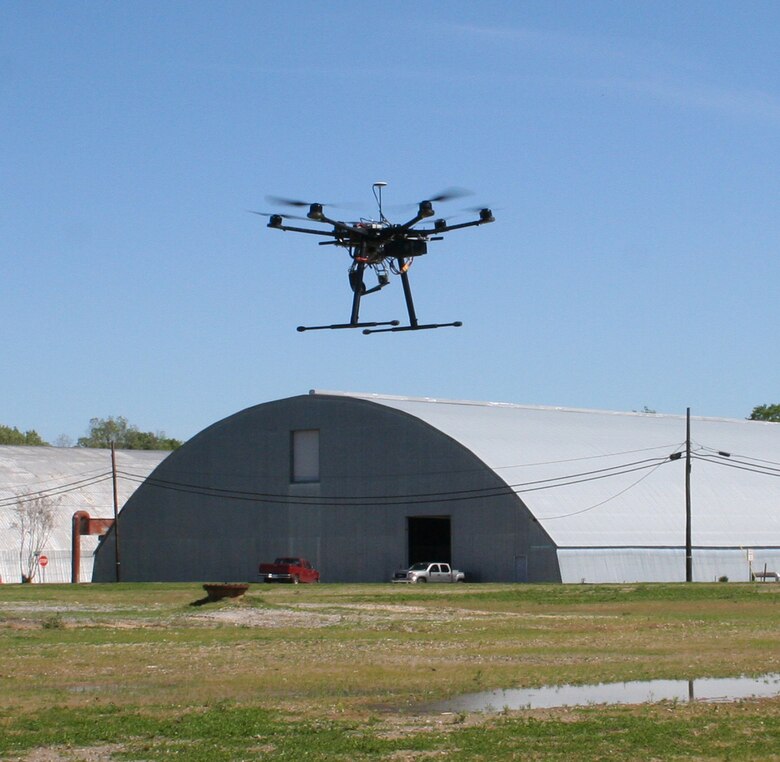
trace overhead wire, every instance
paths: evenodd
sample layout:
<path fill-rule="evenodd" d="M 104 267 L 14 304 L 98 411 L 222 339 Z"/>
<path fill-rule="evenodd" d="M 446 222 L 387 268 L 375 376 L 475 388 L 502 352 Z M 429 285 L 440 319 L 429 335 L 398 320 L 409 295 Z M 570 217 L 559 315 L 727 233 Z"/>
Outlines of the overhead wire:
<path fill-rule="evenodd" d="M 65 477 L 62 475 L 25 482 L 24 486 L 30 493 L 36 488 L 40 491 L 44 491 L 48 488 L 42 485 L 55 483 L 52 489 L 63 485 L 59 484 L 63 478 L 74 480 L 81 478 L 85 480 L 104 475 L 106 467 L 102 467 L 71 473 Z"/>
<path fill-rule="evenodd" d="M 571 517 L 588 512 L 604 505 L 629 491 L 657 471 L 665 463 L 661 462 L 654 467 L 631 484 L 613 495 L 599 502 L 588 507 L 567 513 L 554 516 L 538 516 L 536 517 L 544 521 Z"/>
<path fill-rule="evenodd" d="M 774 477 L 780 477 L 780 469 L 776 468 L 760 467 L 753 464 L 742 461 L 723 458 L 717 458 L 713 456 L 706 456 L 693 454 L 692 458 L 720 466 L 759 474 Z"/>
<path fill-rule="evenodd" d="M 625 455 L 661 450 L 667 452 L 673 449 L 682 447 L 684 443 L 676 442 L 671 444 L 613 452 L 551 460 L 511 464 L 497 466 L 491 465 L 491 470 L 496 471 L 529 468 L 583 461 L 617 457 Z M 451 469 L 431 470 L 416 474 L 418 476 L 432 476 L 445 474 L 449 476 L 483 472 L 484 467 L 476 467 L 467 469 Z M 121 472 L 130 478 L 134 477 L 141 481 L 148 478 L 148 474 L 139 474 L 124 470 Z M 386 478 L 396 475 L 386 470 L 382 476 Z M 235 472 L 231 472 L 231 476 L 236 476 Z"/>
<path fill-rule="evenodd" d="M 556 460 L 532 462 L 528 463 L 503 466 L 492 466 L 492 470 L 497 471 L 499 470 L 561 464 L 565 463 L 604 458 L 647 452 L 655 450 L 662 450 L 665 452 L 684 446 L 684 443 L 676 442 L 675 443 L 644 448 L 633 449 L 617 452 L 575 457 Z"/>
<path fill-rule="evenodd" d="M 109 471 L 99 475 L 55 486 L 46 489 L 13 495 L 8 497 L 0 498 L 0 507 L 6 507 L 21 503 L 30 502 L 36 499 L 50 497 L 54 497 L 83 489 L 105 481 L 112 477 L 112 473 Z"/>
<path fill-rule="evenodd" d="M 773 466 L 779 467 L 771 470 L 780 470 L 780 462 L 769 460 L 732 452 L 727 453 L 723 450 L 714 448 L 699 444 L 697 449 L 708 451 L 708 456 L 714 457 L 715 456 L 726 457 L 731 460 L 744 461 L 751 461 L 757 464 L 769 464 L 765 467 L 770 468 Z"/>
<path fill-rule="evenodd" d="M 190 494 L 217 497 L 231 500 L 316 506 L 330 506 L 341 503 L 352 506 L 415 504 L 461 501 L 521 494 L 575 485 L 625 475 L 639 471 L 648 472 L 614 495 L 588 507 L 547 519 L 563 518 L 592 510 L 616 498 L 636 486 L 670 460 L 669 455 L 636 460 L 602 468 L 527 481 L 476 488 L 391 495 L 359 495 L 315 496 L 282 494 L 231 489 L 166 479 L 119 469 L 115 474 L 120 478 L 139 484 L 145 483 L 153 487 Z M 697 450 L 691 454 L 693 458 L 723 466 L 770 476 L 780 476 L 780 463 L 745 456 L 725 457 L 723 451 L 697 444 Z M 0 498 L 0 508 L 44 497 L 54 497 L 83 489 L 106 481 L 112 477 L 112 471 L 105 471 L 95 475 L 43 489 Z M 551 465 L 652 451 L 669 447 L 654 446 L 613 453 L 499 467 L 493 470 Z M 679 452 L 684 445 L 677 443 L 675 453 Z M 469 473 L 465 471 L 448 473 Z"/>
<path fill-rule="evenodd" d="M 353 506 L 411 504 L 450 502 L 503 496 L 509 494 L 520 494 L 615 477 L 650 468 L 656 468 L 668 462 L 668 456 L 644 459 L 593 470 L 536 480 L 478 488 L 393 495 L 351 495 L 321 496 L 295 495 L 230 489 L 162 479 L 155 477 L 144 478 L 125 471 L 118 472 L 122 477 L 148 484 L 153 487 L 192 494 L 221 497 L 236 500 L 317 506 L 330 506 L 336 504 L 345 504 Z"/>

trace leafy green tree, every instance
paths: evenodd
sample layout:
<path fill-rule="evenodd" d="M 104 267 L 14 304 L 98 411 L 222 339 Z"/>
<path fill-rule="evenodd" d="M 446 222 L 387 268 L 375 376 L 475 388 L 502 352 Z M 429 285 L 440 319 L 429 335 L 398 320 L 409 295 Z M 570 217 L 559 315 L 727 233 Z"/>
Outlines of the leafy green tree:
<path fill-rule="evenodd" d="M 755 420 L 775 422 L 780 422 L 780 404 L 767 404 L 754 407 L 748 420 Z"/>
<path fill-rule="evenodd" d="M 167 438 L 163 432 L 154 433 L 137 431 L 139 430 L 132 428 L 128 431 L 125 445 L 125 449 L 161 450 L 174 450 L 181 446 L 181 442 L 173 438 Z"/>
<path fill-rule="evenodd" d="M 121 416 L 117 418 L 111 417 L 103 419 L 97 417 L 90 419 L 89 427 L 87 436 L 78 439 L 78 446 L 90 448 L 110 448 L 112 444 L 117 447 L 122 447 L 127 435 L 128 427 L 128 420 Z"/>
<path fill-rule="evenodd" d="M 150 450 L 173 450 L 181 446 L 181 441 L 166 437 L 164 432 L 140 432 L 137 426 L 129 424 L 126 418 L 120 417 L 96 418 L 91 418 L 87 437 L 78 438 L 78 447 L 109 448 L 113 444 L 116 448 L 123 449 Z"/>
<path fill-rule="evenodd" d="M 48 443 L 43 440 L 35 430 L 31 430 L 22 432 L 16 427 L 12 428 L 4 425 L 0 425 L 0 445 L 17 445 L 40 446 L 46 446 Z"/>

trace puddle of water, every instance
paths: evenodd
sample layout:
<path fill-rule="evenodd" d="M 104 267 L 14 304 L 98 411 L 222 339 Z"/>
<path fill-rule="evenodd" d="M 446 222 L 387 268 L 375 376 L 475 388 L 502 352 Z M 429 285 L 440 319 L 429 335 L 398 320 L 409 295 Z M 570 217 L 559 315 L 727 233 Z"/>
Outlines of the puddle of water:
<path fill-rule="evenodd" d="M 504 710 L 547 708 L 604 704 L 632 704 L 651 703 L 667 700 L 686 702 L 691 701 L 727 701 L 755 697 L 770 697 L 780 695 L 780 674 L 772 673 L 756 678 L 743 677 L 731 678 L 703 678 L 692 680 L 657 680 L 587 685 L 571 685 L 547 686 L 540 688 L 497 690 L 464 695 L 426 706 L 429 711 L 448 712 L 466 711 L 497 712 Z"/>

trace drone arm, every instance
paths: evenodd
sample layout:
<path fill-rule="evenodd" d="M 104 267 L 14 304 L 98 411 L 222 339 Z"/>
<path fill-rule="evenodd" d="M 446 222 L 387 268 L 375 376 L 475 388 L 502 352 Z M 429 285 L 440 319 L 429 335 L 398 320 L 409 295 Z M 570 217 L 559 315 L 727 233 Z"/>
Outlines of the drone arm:
<path fill-rule="evenodd" d="M 393 234 L 403 233 L 411 229 L 415 225 L 425 218 L 418 214 L 414 218 L 407 222 L 401 225 L 395 226 L 389 229 L 392 230 Z"/>
<path fill-rule="evenodd" d="M 434 211 L 431 201 L 421 201 L 417 213 L 411 220 L 403 224 L 390 228 L 394 236 L 400 233 L 404 233 L 412 228 L 418 223 L 423 220 L 434 215 Z"/>
<path fill-rule="evenodd" d="M 334 226 L 334 235 L 338 236 L 337 231 L 345 232 L 355 236 L 365 236 L 365 231 L 340 221 L 329 219 L 323 212 L 322 204 L 311 204 L 307 217 L 312 220 L 318 222 L 322 222 Z"/>
<path fill-rule="evenodd" d="M 267 225 L 270 228 L 278 229 L 289 232 L 295 232 L 326 236 L 336 238 L 342 238 L 344 233 L 347 233 L 354 236 L 365 236 L 364 231 L 339 221 L 332 220 L 325 216 L 322 211 L 322 205 L 318 204 L 312 204 L 307 217 L 316 222 L 322 222 L 333 226 L 333 230 L 318 230 L 286 225 L 284 223 L 284 215 L 272 214 Z"/>
<path fill-rule="evenodd" d="M 421 230 L 418 232 L 425 233 L 443 233 L 459 229 L 490 223 L 496 221 L 490 209 L 482 209 L 479 213 L 479 219 L 463 223 L 449 225 L 443 220 L 437 220 L 433 229 Z"/>
<path fill-rule="evenodd" d="M 329 219 L 323 215 L 322 217 L 317 220 L 334 226 L 334 234 L 337 235 L 336 231 L 343 233 L 345 232 L 351 235 L 365 237 L 366 233 L 360 229 L 343 222 Z"/>
<path fill-rule="evenodd" d="M 303 228 L 295 226 L 289 226 L 285 225 L 280 222 L 278 224 L 274 224 L 274 220 L 272 216 L 272 220 L 268 223 L 267 227 L 281 230 L 287 232 L 292 232 L 312 234 L 316 235 L 332 237 L 336 238 L 339 235 L 333 230 L 320 230 Z"/>

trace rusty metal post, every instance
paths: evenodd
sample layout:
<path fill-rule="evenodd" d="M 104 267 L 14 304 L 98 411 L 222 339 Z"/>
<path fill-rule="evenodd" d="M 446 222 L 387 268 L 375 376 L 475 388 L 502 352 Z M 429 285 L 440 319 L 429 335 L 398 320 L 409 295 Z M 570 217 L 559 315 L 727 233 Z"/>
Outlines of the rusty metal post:
<path fill-rule="evenodd" d="M 80 576 L 81 544 L 80 538 L 83 533 L 82 528 L 82 521 L 84 518 L 88 519 L 89 514 L 84 511 L 78 511 L 73 514 L 72 521 L 72 547 L 71 558 L 72 562 L 71 577 L 71 582 L 75 584 L 80 582 Z"/>
<path fill-rule="evenodd" d="M 72 583 L 80 583 L 81 541 L 81 535 L 105 535 L 115 524 L 115 519 L 107 518 L 91 518 L 88 512 L 81 510 L 74 513 L 72 521 L 72 570 L 71 579 Z"/>

